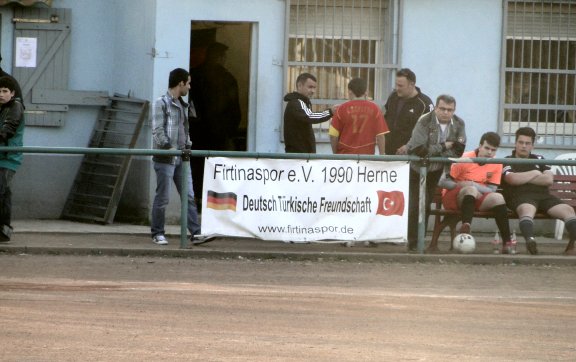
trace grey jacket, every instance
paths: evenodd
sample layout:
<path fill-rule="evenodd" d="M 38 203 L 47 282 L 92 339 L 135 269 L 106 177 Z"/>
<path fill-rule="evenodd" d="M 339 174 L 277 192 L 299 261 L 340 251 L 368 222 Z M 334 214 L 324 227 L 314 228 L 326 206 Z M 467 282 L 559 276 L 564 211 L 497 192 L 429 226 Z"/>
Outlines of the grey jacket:
<path fill-rule="evenodd" d="M 155 101 L 153 110 L 152 123 L 153 149 L 168 149 L 172 148 L 179 149 L 188 149 L 192 146 L 189 135 L 188 118 L 188 105 L 181 97 L 174 99 L 169 92 L 160 97 Z M 164 163 L 175 163 L 175 157 L 169 156 L 153 156 L 153 161 Z M 179 130 L 182 125 L 185 140 L 183 144 L 178 144 L 178 138 Z"/>
<path fill-rule="evenodd" d="M 465 124 L 463 120 L 455 115 L 452 118 L 446 139 L 447 142 L 454 142 L 454 146 L 448 150 L 439 140 L 441 129 L 437 121 L 435 112 L 433 111 L 420 117 L 412 133 L 412 135 L 407 145 L 409 154 L 416 155 L 422 157 L 460 157 L 464 152 L 466 141 Z M 429 167 L 429 171 L 439 170 L 443 167 L 442 163 L 432 163 Z M 413 169 L 418 170 L 417 165 L 412 165 Z"/>

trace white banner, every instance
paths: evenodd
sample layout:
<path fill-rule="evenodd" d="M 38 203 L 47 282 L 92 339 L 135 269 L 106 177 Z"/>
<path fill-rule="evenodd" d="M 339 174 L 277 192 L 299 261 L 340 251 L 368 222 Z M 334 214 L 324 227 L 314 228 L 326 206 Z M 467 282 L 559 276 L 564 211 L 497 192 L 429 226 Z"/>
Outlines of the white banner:
<path fill-rule="evenodd" d="M 202 200 L 202 233 L 297 242 L 341 240 L 339 241 L 387 241 L 402 242 L 406 240 L 407 229 L 409 186 L 409 166 L 407 162 L 320 160 L 247 159 L 217 157 L 206 159 Z"/>

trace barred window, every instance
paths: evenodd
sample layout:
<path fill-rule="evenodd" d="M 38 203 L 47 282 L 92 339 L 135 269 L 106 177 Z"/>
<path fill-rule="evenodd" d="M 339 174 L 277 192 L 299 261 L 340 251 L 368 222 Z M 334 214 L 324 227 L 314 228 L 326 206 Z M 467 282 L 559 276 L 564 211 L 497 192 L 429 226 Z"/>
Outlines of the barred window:
<path fill-rule="evenodd" d="M 380 105 L 384 104 L 385 100 L 393 85 L 395 71 L 397 67 L 396 43 L 394 27 L 397 23 L 394 19 L 395 14 L 392 8 L 392 0 L 286 0 L 288 4 L 285 70 L 285 79 L 284 86 L 286 93 L 294 90 L 297 76 L 306 71 L 316 76 L 318 83 L 317 92 L 312 102 L 314 111 L 321 111 L 334 104 L 341 103 L 347 99 L 347 84 L 353 77 L 361 77 L 367 81 L 369 95 Z M 328 142 L 328 122 L 314 125 L 317 142 Z"/>
<path fill-rule="evenodd" d="M 539 142 L 548 147 L 568 148 L 576 146 L 576 3 L 572 0 L 542 1 L 517 1 L 507 0 L 505 4 L 505 35 L 503 57 L 504 70 L 502 76 L 504 91 L 501 102 L 503 134 L 510 135 L 509 141 L 514 142 L 514 132 L 520 127 L 529 126 L 535 129 L 539 136 Z"/>

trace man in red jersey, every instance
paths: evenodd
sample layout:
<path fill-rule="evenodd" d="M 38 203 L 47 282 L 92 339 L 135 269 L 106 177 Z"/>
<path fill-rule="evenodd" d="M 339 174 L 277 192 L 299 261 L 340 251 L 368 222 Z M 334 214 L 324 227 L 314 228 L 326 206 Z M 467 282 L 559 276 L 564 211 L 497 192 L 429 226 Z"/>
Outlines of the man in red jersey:
<path fill-rule="evenodd" d="M 385 154 L 385 134 L 389 132 L 388 126 L 380 109 L 376 104 L 366 99 L 367 85 L 363 79 L 359 78 L 353 78 L 348 85 L 348 95 L 350 100 L 338 107 L 333 117 L 329 132 L 332 150 L 336 154 L 375 154 L 375 147 L 377 144 L 380 156 Z"/>

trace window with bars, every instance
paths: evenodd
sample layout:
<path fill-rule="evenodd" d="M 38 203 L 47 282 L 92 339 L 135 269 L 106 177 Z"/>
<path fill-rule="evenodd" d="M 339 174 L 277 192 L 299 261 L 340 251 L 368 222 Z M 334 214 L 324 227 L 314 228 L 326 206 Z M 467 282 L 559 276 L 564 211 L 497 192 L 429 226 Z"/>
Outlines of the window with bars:
<path fill-rule="evenodd" d="M 550 147 L 576 147 L 576 2 L 572 0 L 542 1 L 520 1 L 506 0 L 505 5 L 505 31 L 502 80 L 504 90 L 501 102 L 503 134 L 511 135 L 509 141 L 514 142 L 513 133 L 520 127 L 529 126 L 535 129 L 539 136 L 539 142 Z"/>
<path fill-rule="evenodd" d="M 331 105 L 341 103 L 347 99 L 347 84 L 353 77 L 361 77 L 367 81 L 369 96 L 380 105 L 384 104 L 385 98 L 392 87 L 394 73 L 397 67 L 395 51 L 396 43 L 394 27 L 396 23 L 393 18 L 392 0 L 286 0 L 288 4 L 285 70 L 285 92 L 294 91 L 297 76 L 306 71 L 316 76 L 318 81 L 316 97 L 312 100 L 314 111 L 324 110 Z M 329 141 L 328 132 L 329 123 L 314 125 L 317 141 L 324 142 Z"/>

